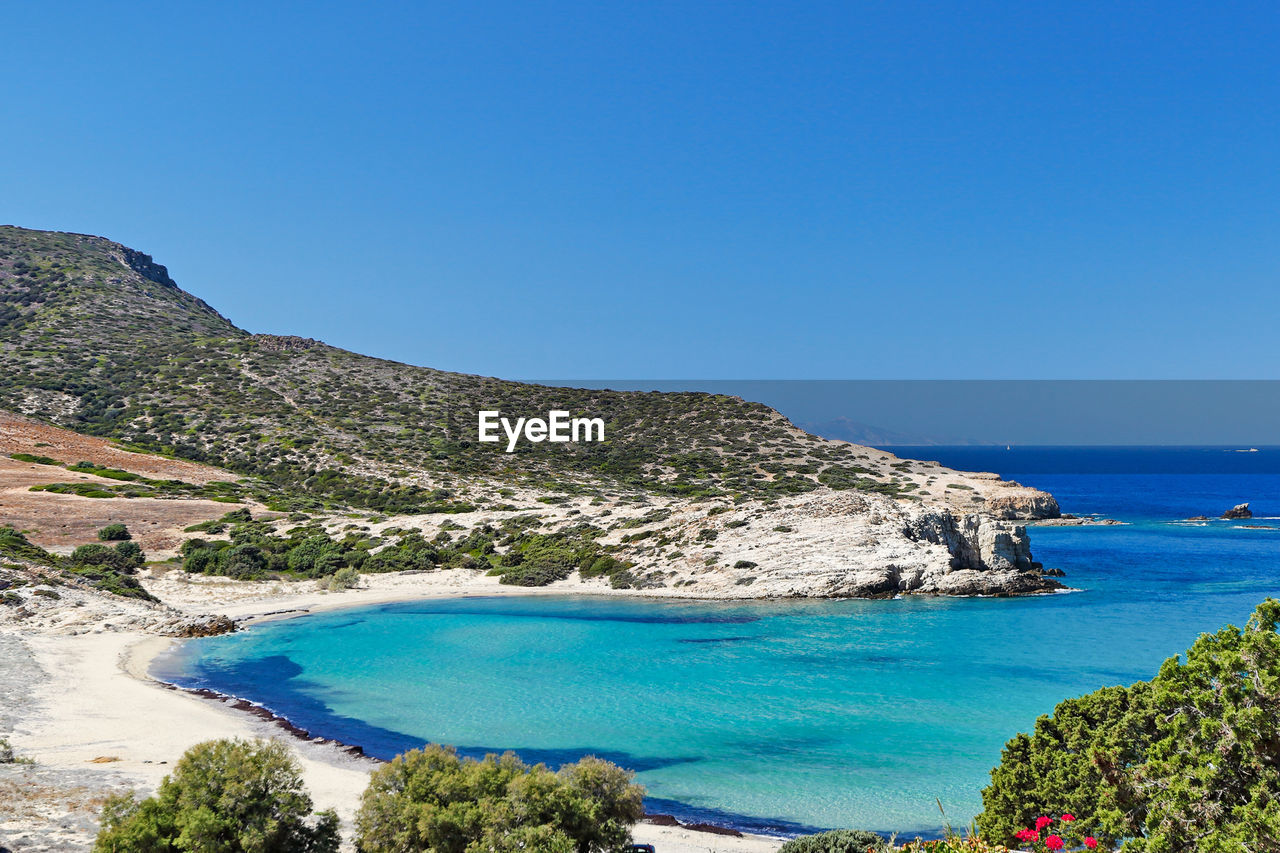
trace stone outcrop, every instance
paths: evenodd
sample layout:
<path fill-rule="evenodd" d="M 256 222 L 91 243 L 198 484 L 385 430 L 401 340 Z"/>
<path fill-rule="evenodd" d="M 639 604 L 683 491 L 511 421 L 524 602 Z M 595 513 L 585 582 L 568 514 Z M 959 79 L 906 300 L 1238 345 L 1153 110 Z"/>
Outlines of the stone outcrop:
<path fill-rule="evenodd" d="M 706 598 L 829 597 L 887 598 L 903 594 L 975 595 L 1019 595 L 1063 589 L 1032 557 L 1026 526 L 981 512 L 961 512 L 950 507 L 898 501 L 883 496 L 844 492 L 818 492 L 781 506 L 745 505 L 712 515 L 700 507 L 687 507 L 661 523 L 664 535 L 678 541 L 714 541 L 713 548 L 688 549 L 664 571 L 647 574 L 642 589 L 658 594 Z M 641 564 L 647 555 L 639 551 L 629 558 Z"/>
<path fill-rule="evenodd" d="M 166 267 L 155 262 L 151 255 L 126 247 L 120 246 L 120 258 L 122 263 L 148 281 L 176 290 L 179 286 L 171 277 Z"/>
<path fill-rule="evenodd" d="M 230 618 L 222 615 L 196 616 L 188 620 L 179 622 L 167 631 L 168 635 L 179 638 L 190 638 L 214 636 L 235 632 L 238 628 L 237 624 Z"/>
<path fill-rule="evenodd" d="M 253 338 L 260 350 L 268 352 L 303 352 L 323 345 L 320 341 L 309 338 L 291 335 L 255 334 Z"/>
<path fill-rule="evenodd" d="M 1245 519 L 1251 519 L 1253 515 L 1248 503 L 1243 503 L 1237 505 L 1223 513 L 1221 518 L 1230 520 Z"/>
<path fill-rule="evenodd" d="M 1033 489 L 1019 488 L 1016 492 L 995 495 L 987 500 L 986 512 L 995 518 L 1004 520 L 1025 519 L 1055 519 L 1061 516 L 1060 508 L 1056 500 L 1051 494 Z"/>

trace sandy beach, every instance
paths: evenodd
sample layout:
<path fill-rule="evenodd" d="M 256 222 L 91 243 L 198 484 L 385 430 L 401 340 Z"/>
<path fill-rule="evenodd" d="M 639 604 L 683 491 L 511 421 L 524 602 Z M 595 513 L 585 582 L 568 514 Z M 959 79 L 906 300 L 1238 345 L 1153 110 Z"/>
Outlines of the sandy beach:
<path fill-rule="evenodd" d="M 9 684 L 4 699 L 13 724 L 10 740 L 18 754 L 36 760 L 35 768 L 6 768 L 8 787 L 34 795 L 39 788 L 35 773 L 53 774 L 56 787 L 83 789 L 80 797 L 44 797 L 50 811 L 42 817 L 36 804 L 13 803 L 0 811 L 0 840 L 13 851 L 89 849 L 93 814 L 102 792 L 127 789 L 150 793 L 185 749 L 205 739 L 235 737 L 277 737 L 288 743 L 303 767 L 308 789 L 319 808 L 335 808 L 347 831 L 374 760 L 348 754 L 337 744 L 304 742 L 287 734 L 275 723 L 232 708 L 219 701 L 168 688 L 147 675 L 152 659 L 179 641 L 84 612 L 72 624 L 46 622 L 36 630 L 0 623 L 0 637 L 7 642 L 6 668 L 17 667 L 16 656 L 25 653 L 39 673 L 24 696 L 20 685 Z M 532 590 L 502 585 L 475 571 L 447 571 L 419 574 L 366 576 L 363 588 L 337 593 L 319 591 L 314 583 L 235 582 L 224 579 L 187 579 L 173 572 L 148 580 L 146 585 L 168 605 L 193 616 L 220 612 L 243 623 L 330 609 L 418 599 L 487 595 L 556 594 L 558 585 Z M 781 840 L 754 836 L 735 837 L 643 823 L 635 827 L 636 842 L 653 844 L 662 853 L 757 852 L 777 850 Z"/>

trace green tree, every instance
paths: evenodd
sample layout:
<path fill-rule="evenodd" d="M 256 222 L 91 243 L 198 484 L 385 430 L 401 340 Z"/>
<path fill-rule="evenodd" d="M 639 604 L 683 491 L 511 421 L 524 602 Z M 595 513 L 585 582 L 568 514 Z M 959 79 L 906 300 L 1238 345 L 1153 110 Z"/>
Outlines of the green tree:
<path fill-rule="evenodd" d="M 1154 679 L 1127 687 L 1112 687 L 1058 704 L 1052 716 L 1039 718 L 1032 735 L 1021 734 L 1009 741 L 983 795 L 984 810 L 977 823 L 990 840 L 1012 842 L 1014 832 L 1031 825 L 1037 815 L 1074 814 L 1077 828 L 1132 853 L 1227 853 L 1231 851 L 1280 849 L 1280 634 L 1280 603 L 1269 598 L 1259 606 L 1243 631 L 1233 626 L 1200 637 L 1185 656 L 1167 659 Z"/>
<path fill-rule="evenodd" d="M 1058 704 L 1051 716 L 1040 716 L 1031 735 L 1019 733 L 1003 749 L 1001 764 L 991 772 L 992 783 L 983 792 L 984 811 L 978 821 L 986 837 L 1012 844 L 1015 832 L 1033 825 L 1039 815 L 1073 814 L 1081 823 L 1078 827 L 1106 842 L 1133 834 L 1142 818 L 1142 799 L 1133 791 L 1125 771 L 1141 761 L 1151 741 L 1154 725 L 1150 684 L 1141 682 L 1129 687 L 1109 687 Z"/>
<path fill-rule="evenodd" d="M 1196 850 L 1200 853 L 1225 853 L 1246 850 L 1280 850 L 1280 637 L 1275 630 L 1280 619 L 1280 603 L 1269 598 L 1257 609 L 1243 631 L 1231 626 L 1199 638 L 1182 661 L 1176 657 L 1165 662 L 1153 683 L 1159 735 L 1134 776 L 1147 798 L 1144 837 L 1126 845 L 1127 850 L 1155 853 Z"/>
<path fill-rule="evenodd" d="M 237 740 L 206 741 L 189 749 L 151 797 L 139 801 L 132 794 L 110 798 L 104 806 L 100 831 L 94 844 L 95 853 L 326 853 L 338 850 L 338 820 L 331 810 L 313 815 L 312 803 L 303 786 L 299 767 L 285 746 L 277 741 Z"/>
<path fill-rule="evenodd" d="M 599 853 L 624 849 L 630 840 L 630 827 L 643 816 L 643 788 L 631 783 L 631 773 L 592 756 L 553 772 L 543 765 L 527 766 L 512 752 L 482 760 L 460 759 L 452 748 L 430 745 L 405 753 L 374 772 L 356 817 L 358 849 L 364 853 L 408 853 L 425 850 L 434 853 L 479 853 L 483 851 L 540 850 L 549 853 Z"/>

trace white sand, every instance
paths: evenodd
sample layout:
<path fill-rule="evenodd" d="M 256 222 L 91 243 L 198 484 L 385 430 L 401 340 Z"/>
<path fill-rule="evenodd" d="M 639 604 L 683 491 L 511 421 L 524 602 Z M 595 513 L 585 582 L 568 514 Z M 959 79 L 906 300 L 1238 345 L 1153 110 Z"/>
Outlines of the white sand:
<path fill-rule="evenodd" d="M 277 726 L 209 700 L 166 688 L 146 675 L 151 660 L 175 641 L 134 630 L 76 635 L 18 632 L 8 625 L 2 629 L 23 639 L 47 677 L 31 695 L 33 712 L 22 714 L 11 739 L 21 754 L 33 756 L 40 764 L 72 770 L 107 767 L 134 780 L 141 790 L 152 790 L 186 748 L 211 738 L 277 736 L 290 745 L 302 764 L 308 789 L 319 808 L 335 808 L 347 829 L 374 762 L 346 754 L 335 746 L 306 743 L 284 735 Z M 186 584 L 175 579 L 149 584 L 166 601 L 190 613 L 217 612 L 244 618 L 285 610 L 316 610 L 392 601 L 477 594 L 555 594 L 555 587 L 534 591 L 498 585 L 493 579 L 466 572 L 436 572 L 427 574 L 372 576 L 368 588 L 340 593 L 320 593 L 312 583 L 268 586 L 238 583 Z M 763 852 L 776 850 L 782 841 L 758 836 L 738 838 L 643 824 L 635 827 L 636 842 L 654 844 L 660 853 Z M 117 759 L 102 765 L 101 758 Z"/>

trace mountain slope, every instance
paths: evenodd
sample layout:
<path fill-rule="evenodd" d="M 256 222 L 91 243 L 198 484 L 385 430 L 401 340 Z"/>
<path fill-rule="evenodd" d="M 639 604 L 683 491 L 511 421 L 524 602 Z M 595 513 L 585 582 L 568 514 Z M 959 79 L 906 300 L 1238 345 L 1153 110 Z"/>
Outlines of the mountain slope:
<path fill-rule="evenodd" d="M 625 567 L 609 576 L 562 580 L 595 590 L 601 584 L 690 596 L 889 596 L 902 593 L 1015 594 L 1060 588 L 1032 559 L 1024 528 L 1006 520 L 1058 515 L 1053 497 L 992 475 L 967 473 L 805 433 L 769 407 L 717 394 L 597 391 L 542 386 L 421 368 L 354 354 L 307 338 L 249 334 L 176 285 L 151 257 L 103 238 L 0 227 L 0 407 L 148 451 L 216 465 L 248 479 L 218 487 L 284 509 L 327 507 L 331 534 L 350 528 L 344 506 L 399 517 L 364 516 L 371 535 L 416 529 L 432 541 L 485 541 L 503 548 L 505 531 L 530 528 L 542 536 L 596 541 Z M 562 444 L 521 442 L 516 452 L 477 440 L 477 412 L 496 409 L 511 417 L 545 416 L 552 408 L 606 421 L 605 442 Z M 501 551 L 476 560 L 508 570 L 520 559 Z M 156 481 L 147 488 L 158 493 L 194 491 Z"/>
<path fill-rule="evenodd" d="M 303 338 L 249 334 L 179 287 L 151 257 L 103 238 L 5 227 L 0 227 L 0 406 L 76 429 L 330 496 L 355 505 L 398 511 L 438 507 L 460 500 L 498 500 L 493 484 L 512 483 L 561 492 L 616 490 L 675 495 L 726 495 L 752 499 L 801 494 L 826 486 L 943 503 L 1004 516 L 1056 514 L 1050 498 L 990 489 L 991 477 L 972 483 L 961 475 L 898 460 L 889 454 L 809 435 L 766 406 L 716 394 L 618 392 L 555 388 L 445 372 L 366 357 Z M 577 444 L 521 443 L 515 453 L 476 441 L 477 411 L 493 408 L 514 416 L 542 416 L 553 407 L 606 420 L 606 442 Z"/>

